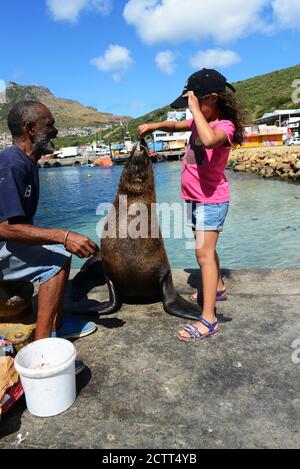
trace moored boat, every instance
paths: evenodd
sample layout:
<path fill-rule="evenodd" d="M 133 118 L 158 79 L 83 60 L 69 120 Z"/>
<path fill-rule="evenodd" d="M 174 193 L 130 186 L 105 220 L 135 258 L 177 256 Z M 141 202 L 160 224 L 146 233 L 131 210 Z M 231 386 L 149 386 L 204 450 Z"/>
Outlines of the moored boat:
<path fill-rule="evenodd" d="M 113 163 L 109 155 L 105 155 L 97 159 L 92 165 L 92 166 L 97 167 L 109 167 L 113 166 Z"/>

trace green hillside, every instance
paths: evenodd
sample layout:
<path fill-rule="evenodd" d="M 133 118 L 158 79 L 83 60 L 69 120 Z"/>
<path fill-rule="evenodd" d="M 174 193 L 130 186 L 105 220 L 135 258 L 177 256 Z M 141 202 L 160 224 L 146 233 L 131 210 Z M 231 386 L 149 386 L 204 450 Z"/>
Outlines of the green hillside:
<path fill-rule="evenodd" d="M 266 112 L 270 112 L 279 109 L 288 109 L 298 107 L 292 101 L 292 94 L 294 90 L 291 86 L 294 80 L 300 79 L 300 65 L 288 68 L 234 83 L 237 91 L 237 98 L 245 112 L 246 119 L 245 124 L 252 124 L 255 119 L 259 118 Z M 137 136 L 137 127 L 143 123 L 147 123 L 157 121 L 162 121 L 166 119 L 166 114 L 171 108 L 166 106 L 129 122 L 128 127 L 131 137 L 135 139 Z M 122 135 L 121 128 L 117 127 L 113 132 L 107 132 L 106 136 L 112 140 L 122 140 Z"/>
<path fill-rule="evenodd" d="M 128 132 L 132 139 L 136 139 L 138 135 L 137 128 L 140 125 L 144 123 L 148 123 L 156 121 L 162 121 L 166 119 L 166 112 L 171 109 L 169 106 L 153 111 L 139 118 L 130 120 L 127 124 L 125 124 L 123 129 L 118 125 L 114 125 L 114 128 L 101 133 L 101 137 L 106 143 L 111 142 L 119 142 L 124 140 L 124 134 Z M 65 146 L 76 146 L 82 144 L 90 143 L 94 138 L 88 137 L 79 138 L 75 136 L 70 136 L 68 137 L 60 138 L 55 140 L 55 147 L 58 148 Z M 100 132 L 97 135 L 98 140 L 100 137 Z"/>
<path fill-rule="evenodd" d="M 245 108 L 248 112 L 253 120 L 261 117 L 264 113 L 273 111 L 277 109 L 287 109 L 296 108 L 298 105 L 292 102 L 292 94 L 295 89 L 291 87 L 294 80 L 300 79 L 300 65 L 295 66 L 273 72 L 235 83 L 237 90 L 237 96 L 244 104 Z"/>
<path fill-rule="evenodd" d="M 7 131 L 6 121 L 9 110 L 16 102 L 23 100 L 36 100 L 41 102 L 48 106 L 56 120 L 56 126 L 59 128 L 82 127 L 97 127 L 104 124 L 112 124 L 120 122 L 120 117 L 112 114 L 99 112 L 94 108 L 82 105 L 78 102 L 72 100 L 59 98 L 53 95 L 49 89 L 39 86 L 24 86 L 10 81 L 6 89 L 6 104 L 0 104 L 0 131 Z M 131 120 L 131 117 L 121 117 L 125 121 Z"/>
<path fill-rule="evenodd" d="M 56 98 L 47 88 L 31 86 L 22 86 L 12 83 L 8 86 L 7 93 L 9 103 L 0 105 L 0 129 L 4 127 L 8 109 L 11 104 L 19 99 L 38 99 L 47 104 L 55 116 L 59 127 L 72 127 L 95 126 L 109 122 L 113 124 L 114 128 L 102 133 L 101 136 L 104 140 L 113 142 L 122 141 L 124 136 L 124 130 L 118 125 L 119 117 L 108 114 L 99 113 L 95 109 L 83 106 L 73 101 Z M 266 112 L 270 112 L 276 109 L 288 109 L 298 107 L 292 101 L 292 94 L 294 90 L 291 86 L 295 79 L 300 79 L 300 64 L 288 68 L 234 83 L 237 90 L 237 98 L 246 115 L 245 124 L 250 124 Z M 123 122 L 128 121 L 128 131 L 133 140 L 137 138 L 137 128 L 139 124 L 166 120 L 166 114 L 171 108 L 167 106 L 151 112 L 136 119 L 130 120 L 126 117 Z M 80 138 L 76 136 L 57 139 L 56 147 L 91 142 L 91 137 Z"/>

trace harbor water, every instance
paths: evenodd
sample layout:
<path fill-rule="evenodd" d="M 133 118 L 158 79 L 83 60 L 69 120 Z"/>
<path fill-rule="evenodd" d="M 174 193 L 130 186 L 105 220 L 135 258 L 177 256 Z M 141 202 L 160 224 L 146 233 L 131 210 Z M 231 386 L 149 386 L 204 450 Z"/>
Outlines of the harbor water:
<path fill-rule="evenodd" d="M 227 175 L 231 188 L 232 197 L 228 217 L 218 245 L 218 251 L 223 268 L 287 268 L 300 266 L 300 185 L 273 179 L 264 179 L 256 175 L 228 171 Z M 100 204 L 113 203 L 123 166 L 114 166 L 110 168 L 77 167 L 40 169 L 41 192 L 39 208 L 34 222 L 40 226 L 65 228 L 88 236 L 98 243 L 99 223 L 105 217 L 96 213 Z M 184 212 L 184 203 L 180 198 L 181 162 L 165 162 L 153 165 L 155 177 L 158 203 L 174 204 L 176 214 L 169 221 L 162 220 L 166 248 L 172 268 L 197 268 L 191 233 L 182 217 L 177 215 Z M 74 256 L 72 267 L 79 268 L 84 262 Z"/>

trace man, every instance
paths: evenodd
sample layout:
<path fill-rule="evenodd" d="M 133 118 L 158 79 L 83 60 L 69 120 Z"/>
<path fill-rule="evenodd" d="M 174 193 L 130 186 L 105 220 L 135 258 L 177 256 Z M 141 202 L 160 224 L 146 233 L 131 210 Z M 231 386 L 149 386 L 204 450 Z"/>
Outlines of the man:
<path fill-rule="evenodd" d="M 32 282 L 40 281 L 38 300 L 38 310 L 35 340 L 51 337 L 69 338 L 77 338 L 85 336 L 96 330 L 96 325 L 92 322 L 83 322 L 71 317 L 63 318 L 63 302 L 71 265 L 71 255 L 74 254 L 81 258 L 88 258 L 97 252 L 98 248 L 94 242 L 85 236 L 63 229 L 40 228 L 34 225 L 33 219 L 37 209 L 39 193 L 38 161 L 42 155 L 52 153 L 53 149 L 51 139 L 56 138 L 58 131 L 54 126 L 55 120 L 46 106 L 38 102 L 32 101 L 24 101 L 16 104 L 11 110 L 8 117 L 8 124 L 13 140 L 13 146 L 4 150 L 0 154 L 0 280 L 28 280 Z"/>

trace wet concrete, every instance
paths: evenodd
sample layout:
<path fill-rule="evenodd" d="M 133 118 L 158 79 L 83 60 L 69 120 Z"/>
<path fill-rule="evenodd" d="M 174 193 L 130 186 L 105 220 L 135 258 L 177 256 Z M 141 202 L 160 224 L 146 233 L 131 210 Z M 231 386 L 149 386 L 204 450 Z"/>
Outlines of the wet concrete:
<path fill-rule="evenodd" d="M 218 314 L 222 332 L 202 342 L 187 344 L 179 342 L 175 336 L 177 330 L 184 324 L 183 320 L 169 316 L 164 312 L 161 304 L 124 306 L 117 314 L 97 320 L 98 330 L 92 335 L 74 342 L 78 352 L 88 367 L 77 379 L 78 396 L 74 405 L 66 412 L 56 417 L 42 419 L 32 416 L 27 410 L 23 399 L 0 423 L 0 448 L 157 448 L 161 449 L 224 448 L 299 448 L 300 398 L 299 392 L 300 356 L 300 269 L 285 270 L 235 270 L 224 272 L 230 301 L 218 304 Z M 174 280 L 178 291 L 185 297 L 199 284 L 199 271 L 178 271 L 174 272 Z M 89 297 L 105 300 L 105 287 L 101 287 Z M 17 434 L 28 437 L 17 446 Z"/>

